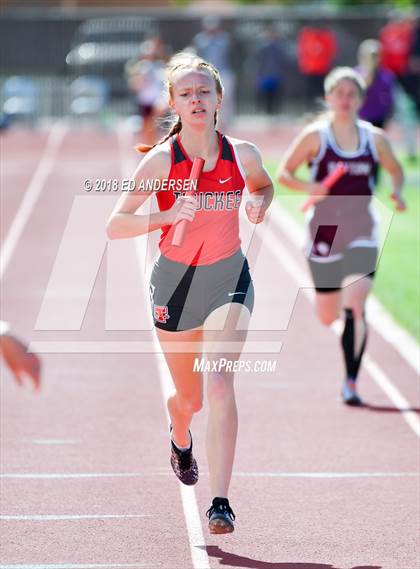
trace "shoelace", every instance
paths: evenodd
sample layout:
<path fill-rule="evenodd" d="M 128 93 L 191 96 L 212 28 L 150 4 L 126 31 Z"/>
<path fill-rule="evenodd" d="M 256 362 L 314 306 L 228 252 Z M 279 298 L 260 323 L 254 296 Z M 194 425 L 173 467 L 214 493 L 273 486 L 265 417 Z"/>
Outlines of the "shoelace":
<path fill-rule="evenodd" d="M 230 506 L 229 506 L 225 504 L 219 504 L 216 506 L 212 505 L 206 513 L 207 517 L 211 517 L 215 511 L 217 511 L 221 513 L 226 513 L 228 514 L 232 521 L 234 521 L 236 517 Z"/>

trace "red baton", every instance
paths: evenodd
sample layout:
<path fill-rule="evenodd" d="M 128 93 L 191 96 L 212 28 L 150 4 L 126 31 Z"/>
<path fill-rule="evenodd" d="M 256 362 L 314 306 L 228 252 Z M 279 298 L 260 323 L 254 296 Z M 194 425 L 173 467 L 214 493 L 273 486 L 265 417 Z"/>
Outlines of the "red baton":
<path fill-rule="evenodd" d="M 172 246 L 181 246 L 183 241 L 188 222 L 185 218 L 176 224 L 174 232 L 172 239 Z M 204 159 L 197 157 L 194 159 L 189 179 L 189 181 L 198 183 L 200 177 L 205 163 Z M 183 195 L 190 196 L 194 196 L 196 190 L 190 190 Z"/>
<path fill-rule="evenodd" d="M 335 167 L 324 179 L 321 183 L 325 188 L 330 189 L 344 174 L 348 172 L 348 166 L 343 162 L 338 162 Z M 311 195 L 303 204 L 300 208 L 302 212 L 306 212 L 311 206 L 317 202 L 316 195 Z"/>

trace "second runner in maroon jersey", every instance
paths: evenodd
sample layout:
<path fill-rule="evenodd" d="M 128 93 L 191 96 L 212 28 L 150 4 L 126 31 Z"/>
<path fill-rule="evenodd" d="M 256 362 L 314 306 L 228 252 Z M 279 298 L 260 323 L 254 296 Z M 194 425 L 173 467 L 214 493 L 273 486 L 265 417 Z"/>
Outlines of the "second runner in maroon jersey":
<path fill-rule="evenodd" d="M 358 246 L 377 248 L 378 244 L 376 227 L 378 222 L 372 207 L 372 197 L 374 190 L 375 172 L 377 168 L 378 160 L 372 124 L 358 120 L 355 124 L 357 133 L 357 149 L 347 151 L 340 147 L 335 138 L 333 129 L 330 119 L 319 123 L 317 131 L 320 139 L 319 153 L 310 161 L 312 182 L 321 182 L 342 161 L 347 167 L 347 172 L 331 187 L 327 199 L 318 202 L 309 216 L 310 237 L 307 254 L 313 259 L 321 258 L 326 262 L 341 259 L 346 248 Z"/>
<path fill-rule="evenodd" d="M 341 341 L 345 371 L 345 376 L 341 392 L 342 400 L 349 405 L 361 405 L 362 401 L 356 390 L 356 383 L 366 345 L 368 329 L 365 313 L 365 303 L 372 285 L 378 254 L 377 223 L 372 207 L 372 199 L 376 177 L 375 172 L 379 163 L 390 175 L 393 189 L 391 196 L 397 211 L 404 211 L 405 204 L 401 196 L 403 173 L 383 130 L 357 118 L 358 111 L 362 103 L 365 90 L 364 81 L 352 68 L 343 67 L 335 69 L 328 74 L 324 82 L 325 100 L 329 110 L 323 119 L 307 126 L 291 145 L 279 168 L 278 177 L 280 182 L 292 189 L 309 193 L 315 201 L 315 206 L 308 218 L 308 228 L 307 257 L 316 292 L 316 311 L 321 322 L 329 326 L 343 313 L 343 330 Z M 329 189 L 321 183 L 339 162 L 345 162 L 348 172 Z M 309 182 L 300 179 L 294 174 L 303 162 L 310 165 L 312 176 Z"/>

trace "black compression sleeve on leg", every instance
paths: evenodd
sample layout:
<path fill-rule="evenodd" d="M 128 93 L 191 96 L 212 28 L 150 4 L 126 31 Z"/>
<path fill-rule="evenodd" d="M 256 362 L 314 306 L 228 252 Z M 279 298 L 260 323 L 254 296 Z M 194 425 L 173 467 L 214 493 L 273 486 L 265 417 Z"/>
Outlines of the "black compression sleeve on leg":
<path fill-rule="evenodd" d="M 358 375 L 363 355 L 366 346 L 367 340 L 368 331 L 367 324 L 364 313 L 363 312 L 362 320 L 363 324 L 363 328 L 362 333 L 363 334 L 362 341 L 359 353 L 355 355 L 355 359 L 353 371 L 353 377 L 356 381 Z"/>
<path fill-rule="evenodd" d="M 344 359 L 346 370 L 347 378 L 353 378 L 352 373 L 354 365 L 354 323 L 353 310 L 346 308 L 344 309 L 345 315 L 344 330 L 341 339 L 341 343 L 343 351 Z"/>
<path fill-rule="evenodd" d="M 345 324 L 341 340 L 347 376 L 348 379 L 356 380 L 360 367 L 367 340 L 367 323 L 363 314 L 363 330 L 362 332 L 363 336 L 359 351 L 356 355 L 355 350 L 356 339 L 355 336 L 355 324 L 354 315 L 352 309 L 346 308 L 345 311 Z"/>

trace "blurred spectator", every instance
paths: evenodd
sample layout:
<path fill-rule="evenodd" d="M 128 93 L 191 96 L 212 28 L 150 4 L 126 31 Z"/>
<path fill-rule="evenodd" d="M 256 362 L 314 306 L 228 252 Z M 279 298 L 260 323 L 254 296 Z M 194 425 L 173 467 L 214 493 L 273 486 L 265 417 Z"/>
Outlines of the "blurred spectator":
<path fill-rule="evenodd" d="M 390 22 L 380 30 L 381 54 L 381 64 L 387 69 L 394 72 L 402 88 L 396 87 L 396 117 L 402 128 L 406 152 L 410 158 L 415 159 L 417 152 L 416 129 L 416 119 L 418 120 L 420 105 L 419 83 L 420 67 L 420 55 L 419 22 L 418 18 L 411 18 L 397 19 Z"/>
<path fill-rule="evenodd" d="M 270 115 L 278 112 L 282 94 L 286 62 L 285 53 L 277 31 L 274 26 L 269 26 L 265 29 L 263 39 L 257 50 L 255 58 L 256 87 L 258 103 L 265 113 Z"/>
<path fill-rule="evenodd" d="M 413 32 L 413 25 L 410 19 L 404 19 L 402 20 L 392 21 L 382 28 L 380 32 L 380 40 L 382 48 L 381 57 L 381 63 L 387 69 L 394 72 L 397 76 L 401 76 L 405 74 L 407 70 Z"/>
<path fill-rule="evenodd" d="M 35 389 L 38 390 L 41 384 L 40 373 L 41 364 L 39 358 L 34 354 L 27 352 L 27 347 L 24 343 L 11 333 L 8 323 L 0 320 L 0 352 L 10 370 L 13 374 L 17 383 L 22 386 L 24 375 L 28 376 L 32 382 Z"/>
<path fill-rule="evenodd" d="M 104 112 L 108 104 L 110 91 L 109 84 L 104 78 L 91 75 L 77 77 L 70 85 L 71 100 L 70 109 L 72 114 L 79 118 L 102 118 Z"/>
<path fill-rule="evenodd" d="M 142 120 L 140 136 L 142 143 L 149 144 L 154 144 L 158 138 L 158 128 L 157 119 L 165 114 L 167 110 L 167 103 L 164 97 L 165 71 L 165 63 L 168 58 L 168 51 L 159 36 L 153 36 L 143 42 L 140 46 L 139 56 L 128 61 L 125 68 L 128 85 L 134 96 L 138 112 Z"/>
<path fill-rule="evenodd" d="M 387 69 L 395 73 L 399 81 L 407 93 L 415 102 L 418 110 L 419 106 L 419 76 L 420 72 L 419 65 L 420 54 L 419 37 L 419 18 L 406 18 L 392 21 L 382 28 L 380 35 L 380 40 L 382 48 L 381 64 Z"/>
<path fill-rule="evenodd" d="M 408 72 L 406 75 L 406 81 L 409 83 L 408 90 L 412 95 L 416 106 L 418 117 L 420 114 L 420 19 L 418 16 L 414 21 L 410 51 L 408 63 Z"/>
<path fill-rule="evenodd" d="M 370 122 L 375 126 L 383 128 L 386 122 L 390 117 L 394 109 L 394 100 L 395 76 L 392 72 L 385 69 L 380 66 L 380 44 L 377 40 L 369 39 L 362 42 L 359 47 L 358 54 L 358 65 L 356 69 L 364 79 L 367 88 L 362 106 L 359 111 L 359 115 L 362 119 Z"/>
<path fill-rule="evenodd" d="M 3 130 L 4 131 L 10 127 L 12 122 L 10 117 L 7 115 L 3 113 L 0 113 L 0 134 Z"/>
<path fill-rule="evenodd" d="M 220 28 L 220 20 L 213 16 L 206 16 L 202 22 L 202 31 L 197 34 L 193 39 L 193 46 L 197 54 L 204 59 L 215 66 L 219 71 L 224 88 L 223 103 L 219 114 L 218 125 L 219 130 L 224 130 L 229 123 L 233 120 L 235 112 L 235 92 L 236 78 L 231 63 L 231 44 L 229 34 Z"/>
<path fill-rule="evenodd" d="M 330 71 L 333 66 L 334 59 L 337 53 L 337 44 L 334 32 L 327 28 L 313 26 L 302 28 L 299 32 L 297 42 L 298 62 L 299 70 L 306 78 L 306 97 L 307 103 L 317 97 L 322 97 L 324 92 L 323 81 L 326 74 Z"/>
<path fill-rule="evenodd" d="M 3 100 L 4 98 L 3 111 L 4 117 L 2 122 L 8 124 L 20 119 L 27 120 L 32 127 L 36 127 L 35 126 L 39 111 L 39 91 L 38 86 L 32 78 L 24 76 L 15 76 L 7 78 L 3 86 Z"/>

